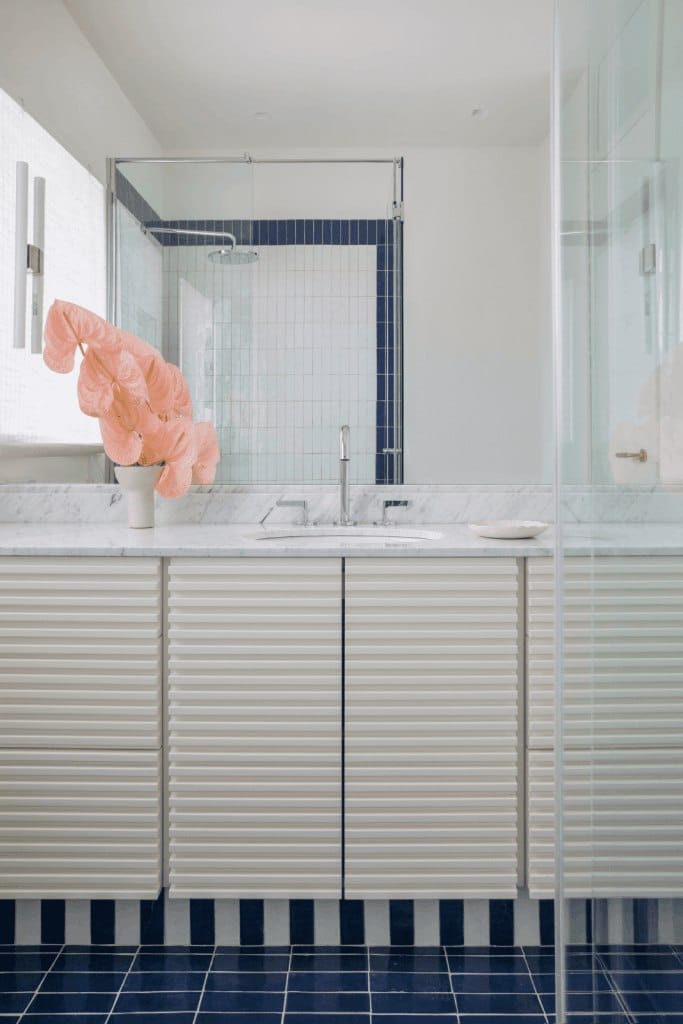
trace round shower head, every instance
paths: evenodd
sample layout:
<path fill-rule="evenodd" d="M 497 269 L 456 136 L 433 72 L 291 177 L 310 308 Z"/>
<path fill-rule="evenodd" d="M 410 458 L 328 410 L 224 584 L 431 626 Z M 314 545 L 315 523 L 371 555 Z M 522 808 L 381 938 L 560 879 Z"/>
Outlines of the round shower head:
<path fill-rule="evenodd" d="M 258 259 L 258 253 L 250 250 L 238 250 L 234 248 L 222 248 L 209 253 L 208 257 L 212 262 L 224 265 L 239 265 L 253 263 Z"/>

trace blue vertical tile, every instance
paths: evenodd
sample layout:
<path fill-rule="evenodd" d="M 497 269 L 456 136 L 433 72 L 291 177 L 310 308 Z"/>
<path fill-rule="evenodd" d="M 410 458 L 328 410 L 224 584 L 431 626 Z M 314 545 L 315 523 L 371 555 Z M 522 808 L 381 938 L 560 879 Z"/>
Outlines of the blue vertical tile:
<path fill-rule="evenodd" d="M 105 945 L 115 944 L 115 900 L 100 899 L 102 900 L 92 900 L 90 906 L 90 932 L 92 944 Z"/>
<path fill-rule="evenodd" d="M 314 244 L 318 245 L 323 243 L 323 220 L 316 220 L 313 222 L 314 226 Z"/>
<path fill-rule="evenodd" d="M 514 900 L 490 900 L 489 906 L 490 944 L 496 946 L 514 945 Z"/>
<path fill-rule="evenodd" d="M 358 240 L 359 244 L 368 244 L 368 220 L 360 220 L 358 230 Z"/>
<path fill-rule="evenodd" d="M 341 900 L 339 905 L 340 923 L 340 940 L 343 945 L 363 945 L 365 941 L 364 916 L 364 904 L 362 900 Z"/>
<path fill-rule="evenodd" d="M 268 223 L 268 236 L 267 241 L 269 245 L 276 245 L 278 240 L 278 222 L 274 220 L 270 220 Z"/>
<path fill-rule="evenodd" d="M 0 902 L 0 944 L 13 944 L 15 940 L 16 905 L 14 899 L 2 899 Z"/>
<path fill-rule="evenodd" d="M 387 247 L 384 245 L 377 245 L 376 250 L 377 271 L 385 271 L 387 268 Z"/>
<path fill-rule="evenodd" d="M 367 240 L 369 244 L 375 245 L 377 242 L 377 220 L 369 220 L 367 223 Z"/>
<path fill-rule="evenodd" d="M 340 243 L 343 245 L 348 245 L 350 236 L 350 222 L 347 220 L 342 220 L 340 223 Z"/>
<path fill-rule="evenodd" d="M 378 293 L 376 301 L 376 318 L 379 323 L 388 323 L 390 320 L 390 313 L 385 296 Z M 378 288 L 379 286 L 379 279 L 380 275 L 378 275 Z"/>
<path fill-rule="evenodd" d="M 60 944 L 65 942 L 65 901 L 58 899 L 42 899 L 41 904 L 41 942 L 45 944 Z"/>
<path fill-rule="evenodd" d="M 376 283 L 377 291 L 377 296 L 386 302 L 387 288 L 387 274 L 380 272 L 376 274 L 377 279 Z"/>
<path fill-rule="evenodd" d="M 190 903 L 190 942 L 194 945 L 213 945 L 215 941 L 214 899 L 205 899 L 191 898 Z"/>
<path fill-rule="evenodd" d="M 329 220 L 323 220 L 322 223 L 323 235 L 322 240 L 323 244 L 327 245 L 332 244 L 333 238 L 333 222 Z"/>
<path fill-rule="evenodd" d="M 593 943 L 593 904 L 591 899 L 585 900 L 586 924 L 585 942 L 589 944 Z"/>
<path fill-rule="evenodd" d="M 389 901 L 390 931 L 390 944 L 395 945 L 414 945 L 414 903 L 413 899 L 401 900 L 395 899 Z"/>
<path fill-rule="evenodd" d="M 297 245 L 301 245 L 305 243 L 305 221 L 302 219 L 297 219 L 295 222 L 295 239 Z"/>
<path fill-rule="evenodd" d="M 283 245 L 287 243 L 287 229 L 288 221 L 277 221 L 277 245 Z"/>
<path fill-rule="evenodd" d="M 439 903 L 439 916 L 440 944 L 458 946 L 464 944 L 464 903 L 462 899 L 441 899 Z"/>
<path fill-rule="evenodd" d="M 295 220 L 288 220 L 285 222 L 285 238 L 286 244 L 291 245 L 295 244 L 296 238 Z"/>
<path fill-rule="evenodd" d="M 305 220 L 305 233 L 304 238 L 305 244 L 313 244 L 314 240 L 314 220 Z"/>
<path fill-rule="evenodd" d="M 140 943 L 144 945 L 162 945 L 164 941 L 164 895 L 162 891 L 156 900 L 141 900 L 140 905 Z"/>
<path fill-rule="evenodd" d="M 382 245 L 386 243 L 387 237 L 386 225 L 386 221 L 378 220 L 376 223 L 376 241 L 378 245 Z"/>
<path fill-rule="evenodd" d="M 648 914 L 649 902 L 647 899 L 637 898 L 633 900 L 633 940 L 635 944 L 643 944 L 648 943 L 649 939 L 649 912 Z"/>
<path fill-rule="evenodd" d="M 251 238 L 252 244 L 256 245 L 260 244 L 260 226 L 261 222 L 258 220 L 253 220 L 251 228 Z"/>
<path fill-rule="evenodd" d="M 359 241 L 359 224 L 358 220 L 350 220 L 349 223 L 349 243 L 353 245 L 357 245 Z"/>
<path fill-rule="evenodd" d="M 240 904 L 240 945 L 264 945 L 264 907 L 262 899 L 241 899 Z"/>
<path fill-rule="evenodd" d="M 550 899 L 539 900 L 539 915 L 540 937 L 541 945 L 554 945 L 555 932 L 554 919 L 554 901 Z"/>
<path fill-rule="evenodd" d="M 315 942 L 314 931 L 314 905 L 313 900 L 303 899 L 291 899 L 289 905 L 290 931 L 290 943 L 297 945 L 310 945 Z"/>
<path fill-rule="evenodd" d="M 394 228 L 393 221 L 390 220 L 386 222 L 386 239 L 387 243 L 391 245 L 393 243 L 394 235 Z"/>

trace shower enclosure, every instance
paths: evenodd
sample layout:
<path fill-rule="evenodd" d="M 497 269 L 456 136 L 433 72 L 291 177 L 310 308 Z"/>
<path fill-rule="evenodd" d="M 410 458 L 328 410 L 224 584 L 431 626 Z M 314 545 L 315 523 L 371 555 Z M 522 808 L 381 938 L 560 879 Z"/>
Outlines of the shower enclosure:
<path fill-rule="evenodd" d="M 209 419 L 216 425 L 221 453 L 216 483 L 332 483 L 338 478 L 338 430 L 343 423 L 351 427 L 352 483 L 401 483 L 403 479 L 402 344 L 403 160 L 254 160 L 246 156 L 232 159 L 111 159 L 109 168 L 110 318 L 162 350 L 164 357 L 179 364 L 189 382 L 196 419 Z"/>
<path fill-rule="evenodd" d="M 674 532 L 683 519 L 683 355 L 680 312 L 681 236 L 680 212 L 683 92 L 683 4 L 676 0 L 557 0 L 552 145 L 557 449 L 557 543 L 554 570 L 540 559 L 529 568 L 529 683 L 531 712 L 528 727 L 529 877 L 532 896 L 556 891 L 557 1019 L 628 1023 L 683 1020 L 683 706 L 683 558 Z"/>

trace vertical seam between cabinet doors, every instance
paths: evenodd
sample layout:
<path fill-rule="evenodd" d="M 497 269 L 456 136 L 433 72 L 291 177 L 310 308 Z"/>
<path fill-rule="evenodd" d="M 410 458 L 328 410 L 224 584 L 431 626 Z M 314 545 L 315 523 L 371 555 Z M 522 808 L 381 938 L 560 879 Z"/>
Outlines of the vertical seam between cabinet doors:
<path fill-rule="evenodd" d="M 517 811 L 518 829 L 517 847 L 518 851 L 518 886 L 523 887 L 528 886 L 527 806 L 527 776 L 528 772 L 527 755 L 528 690 L 527 675 L 528 614 L 527 595 L 527 559 L 523 557 L 518 559 L 518 634 L 519 638 L 517 675 L 518 681 L 517 695 L 518 705 L 518 776 L 517 791 L 518 807 Z"/>
<path fill-rule="evenodd" d="M 341 825 L 341 899 L 345 900 L 345 869 L 346 865 L 345 846 L 345 822 L 346 812 L 345 805 L 346 773 L 346 709 L 345 694 L 346 672 L 345 644 L 346 638 L 346 596 L 345 591 L 346 559 L 342 557 L 341 562 L 341 676 L 340 680 L 341 692 L 341 745 L 340 749 L 341 767 L 341 805 L 340 809 Z"/>
<path fill-rule="evenodd" d="M 169 667 L 169 640 L 168 617 L 169 575 L 170 558 L 161 558 L 161 627 L 162 631 L 161 644 L 162 658 L 161 681 L 161 767 L 162 773 L 161 794 L 161 889 L 169 885 L 170 851 L 170 810 L 169 795 L 170 771 L 168 750 L 169 712 L 168 687 Z"/>

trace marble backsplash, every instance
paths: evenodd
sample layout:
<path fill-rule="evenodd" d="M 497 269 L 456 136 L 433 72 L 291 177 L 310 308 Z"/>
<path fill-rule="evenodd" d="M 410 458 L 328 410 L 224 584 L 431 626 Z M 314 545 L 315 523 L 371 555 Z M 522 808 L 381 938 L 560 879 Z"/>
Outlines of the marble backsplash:
<path fill-rule="evenodd" d="M 392 521 L 418 524 L 461 523 L 499 519 L 532 519 L 551 522 L 555 519 L 553 490 L 550 485 L 467 485 L 448 486 L 406 485 L 398 487 L 356 486 L 351 488 L 353 519 L 361 524 L 381 521 L 383 500 L 389 498 L 409 500 L 409 508 L 391 508 L 389 515 Z M 338 517 L 339 495 L 337 486 L 295 485 L 224 486 L 193 487 L 183 498 L 172 501 L 157 498 L 157 524 L 164 525 L 183 523 L 240 524 L 261 522 L 267 515 L 269 525 L 299 522 L 300 510 L 275 507 L 279 497 L 306 499 L 310 522 L 332 523 Z M 123 523 L 126 519 L 125 501 L 118 485 L 74 484 L 7 484 L 0 486 L 0 522 L 35 523 Z M 568 523 L 619 522 L 628 523 L 683 522 L 683 490 L 665 492 L 654 487 L 571 487 L 562 490 L 563 520 Z"/>

